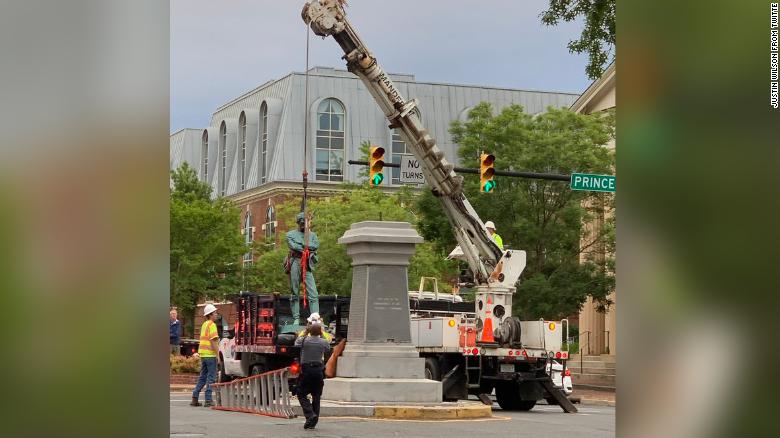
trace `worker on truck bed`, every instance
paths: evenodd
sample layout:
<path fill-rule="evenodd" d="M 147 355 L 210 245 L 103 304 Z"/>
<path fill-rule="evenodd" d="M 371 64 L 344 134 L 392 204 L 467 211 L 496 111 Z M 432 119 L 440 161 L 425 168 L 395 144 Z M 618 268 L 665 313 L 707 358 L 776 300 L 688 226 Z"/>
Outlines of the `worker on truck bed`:
<path fill-rule="evenodd" d="M 218 345 L 219 337 L 215 321 L 217 318 L 217 308 L 212 304 L 207 304 L 204 309 L 204 315 L 206 319 L 202 325 L 200 332 L 200 342 L 198 350 L 198 354 L 201 359 L 201 372 L 196 386 L 192 394 L 192 399 L 191 406 L 202 406 L 198 401 L 200 390 L 206 385 L 204 406 L 207 407 L 213 406 L 211 385 L 215 382 L 216 378 L 217 364 L 219 360 L 218 353 Z"/>
<path fill-rule="evenodd" d="M 305 330 L 303 335 L 296 339 L 295 345 L 301 347 L 300 361 L 301 365 L 301 373 L 297 393 L 298 398 L 306 419 L 303 429 L 314 429 L 318 421 L 320 409 L 320 400 L 324 383 L 324 357 L 331 349 L 329 342 L 322 338 L 322 326 L 317 323 L 313 323 Z M 308 398 L 310 393 L 312 397 L 311 403 Z"/>
<path fill-rule="evenodd" d="M 290 276 L 291 292 L 291 308 L 294 324 L 299 324 L 300 318 L 300 290 L 301 282 L 305 281 L 309 309 L 312 313 L 319 312 L 318 294 L 313 273 L 315 267 L 318 260 L 316 253 L 319 246 L 319 242 L 316 233 L 309 231 L 309 237 L 308 248 L 310 252 L 306 266 L 306 278 L 302 280 L 302 257 L 304 248 L 305 216 L 302 212 L 297 214 L 296 221 L 298 225 L 298 229 L 288 231 L 286 235 L 286 240 L 290 251 L 285 266 L 287 272 Z"/>
<path fill-rule="evenodd" d="M 322 326 L 322 336 L 329 344 L 332 340 L 332 335 L 326 331 L 325 326 L 318 312 L 313 312 L 307 319 L 308 324 L 307 325 L 307 329 L 313 324 L 318 324 Z M 299 331 L 298 336 L 306 336 L 306 329 Z"/>
<path fill-rule="evenodd" d="M 492 221 L 488 221 L 484 224 L 494 242 L 498 245 L 498 246 L 503 252 L 503 241 L 500 235 L 499 235 L 495 232 L 496 230 L 495 225 Z"/>

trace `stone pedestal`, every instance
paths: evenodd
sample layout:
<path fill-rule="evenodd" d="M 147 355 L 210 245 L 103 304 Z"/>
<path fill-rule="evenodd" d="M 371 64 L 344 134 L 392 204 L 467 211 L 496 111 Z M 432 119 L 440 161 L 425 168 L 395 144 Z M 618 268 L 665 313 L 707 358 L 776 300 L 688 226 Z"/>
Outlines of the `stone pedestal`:
<path fill-rule="evenodd" d="M 337 378 L 326 379 L 323 398 L 342 401 L 383 402 L 441 402 L 442 393 L 441 382 L 424 379 L 424 361 L 411 343 L 407 272 L 409 261 L 414 252 L 415 245 L 424 241 L 410 225 L 404 222 L 378 222 L 368 221 L 355 224 L 339 239 L 339 243 L 347 246 L 347 254 L 352 257 L 353 275 L 347 344 L 342 356 L 338 359 Z"/>

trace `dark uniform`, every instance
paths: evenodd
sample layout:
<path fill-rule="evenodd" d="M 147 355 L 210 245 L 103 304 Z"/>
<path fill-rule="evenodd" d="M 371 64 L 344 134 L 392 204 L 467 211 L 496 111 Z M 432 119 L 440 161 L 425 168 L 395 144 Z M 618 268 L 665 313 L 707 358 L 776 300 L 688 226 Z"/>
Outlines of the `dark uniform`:
<path fill-rule="evenodd" d="M 306 418 L 305 428 L 314 428 L 317 423 L 320 410 L 320 401 L 324 384 L 324 366 L 323 359 L 325 354 L 330 351 L 331 347 L 327 341 L 321 337 L 317 336 L 301 336 L 296 339 L 295 345 L 301 347 L 301 374 L 299 378 L 299 382 L 297 394 L 298 399 Z M 308 398 L 309 393 L 312 397 L 311 403 Z"/>

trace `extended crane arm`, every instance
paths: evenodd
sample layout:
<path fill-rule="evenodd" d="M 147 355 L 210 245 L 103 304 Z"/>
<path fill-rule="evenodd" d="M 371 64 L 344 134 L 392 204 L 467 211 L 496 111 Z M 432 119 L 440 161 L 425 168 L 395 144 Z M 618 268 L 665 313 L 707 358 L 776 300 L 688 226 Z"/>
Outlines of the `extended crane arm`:
<path fill-rule="evenodd" d="M 444 152 L 437 147 L 435 139 L 430 136 L 422 125 L 416 99 L 406 101 L 347 20 L 340 0 L 311 0 L 303 6 L 302 17 L 315 34 L 323 37 L 332 36 L 344 51 L 348 70 L 360 78 L 390 122 L 389 128 L 399 130 L 402 138 L 413 152 L 433 193 L 438 197 L 453 228 L 454 234 L 474 275 L 475 282 L 482 285 L 497 284 L 512 287 L 519 277 L 525 264 L 524 252 L 515 250 L 516 257 L 510 261 L 512 251 L 502 252 L 491 238 L 479 217 L 462 192 L 463 177 L 456 175 L 451 164 L 444 158 Z"/>

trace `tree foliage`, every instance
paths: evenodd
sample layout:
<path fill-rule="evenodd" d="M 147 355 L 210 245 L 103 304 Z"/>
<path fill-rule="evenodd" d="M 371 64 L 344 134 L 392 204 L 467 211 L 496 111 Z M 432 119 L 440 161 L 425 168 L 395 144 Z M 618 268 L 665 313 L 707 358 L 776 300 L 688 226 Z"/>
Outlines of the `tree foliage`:
<path fill-rule="evenodd" d="M 359 148 L 359 152 L 362 161 L 370 161 L 370 151 L 371 143 L 368 139 L 361 142 Z M 362 166 L 358 173 L 358 177 L 363 178 L 367 181 L 369 176 L 369 166 Z"/>
<path fill-rule="evenodd" d="M 615 0 L 550 0 L 550 8 L 541 14 L 541 21 L 547 25 L 556 25 L 561 21 L 570 22 L 581 16 L 585 22 L 584 28 L 579 39 L 569 41 L 568 47 L 571 53 L 588 53 L 589 61 L 586 67 L 586 72 L 589 78 L 595 80 L 603 73 L 605 65 L 614 58 L 615 36 Z M 609 53 L 613 51 L 611 59 Z"/>
<path fill-rule="evenodd" d="M 191 318 L 198 300 L 206 296 L 218 299 L 229 293 L 237 291 L 241 283 L 239 260 L 241 256 L 247 249 L 240 231 L 240 212 L 230 202 L 222 198 L 210 199 L 211 187 L 199 180 L 194 169 L 185 164 L 171 172 L 173 187 L 170 193 L 170 285 L 171 303 Z"/>
<path fill-rule="evenodd" d="M 319 293 L 325 295 L 349 295 L 351 291 L 352 275 L 351 258 L 347 255 L 345 246 L 336 242 L 346 232 L 353 223 L 369 220 L 399 221 L 416 222 L 416 215 L 412 210 L 414 195 L 408 190 L 403 190 L 391 195 L 384 193 L 380 190 L 368 187 L 367 182 L 361 185 L 345 185 L 347 191 L 327 198 L 317 198 L 309 201 L 309 206 L 313 214 L 312 229 L 317 233 L 320 243 L 318 254 L 320 261 L 316 268 L 315 276 Z M 288 249 L 282 233 L 280 245 L 263 255 L 247 273 L 247 286 L 253 291 L 289 293 L 289 280 L 282 267 Z M 447 280 L 456 274 L 455 263 L 445 260 L 445 256 L 429 242 L 417 245 L 409 270 L 409 287 L 416 290 L 420 276 L 431 276 Z M 290 201 L 277 205 L 277 218 L 283 224 L 294 224 L 294 217 L 299 211 L 300 205 L 297 200 Z"/>
<path fill-rule="evenodd" d="M 607 296 L 613 287 L 613 259 L 597 256 L 614 248 L 614 225 L 608 214 L 599 234 L 582 243 L 583 224 L 591 222 L 606 209 L 611 211 L 613 195 L 600 193 L 573 191 L 563 182 L 504 177 L 496 177 L 497 187 L 492 194 L 479 194 L 478 178 L 466 176 L 464 191 L 483 221 L 492 220 L 503 239 L 505 247 L 527 250 L 527 264 L 514 299 L 515 314 L 525 318 L 562 318 L 576 313 L 589 295 L 608 305 Z M 614 155 L 603 146 L 614 136 L 614 117 L 609 113 L 591 116 L 577 114 L 565 109 L 550 108 L 544 113 L 530 116 L 518 105 L 508 107 L 495 116 L 489 103 L 482 103 L 470 111 L 467 122 L 454 122 L 451 127 L 454 142 L 460 144 L 459 155 L 465 167 L 475 167 L 481 151 L 493 153 L 496 157 L 496 169 L 565 174 L 576 172 L 611 174 L 614 166 Z M 418 228 L 423 236 L 442 250 L 451 250 L 456 243 L 439 203 L 431 194 L 425 194 L 418 199 L 416 209 L 420 216 Z M 587 255 L 584 262 L 580 262 L 580 254 Z"/>

